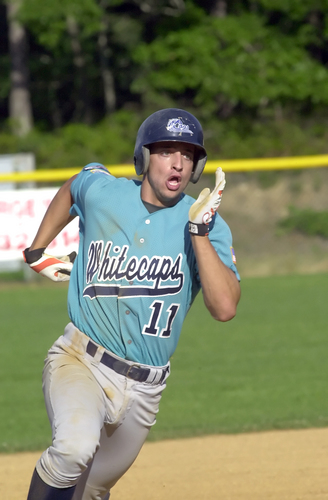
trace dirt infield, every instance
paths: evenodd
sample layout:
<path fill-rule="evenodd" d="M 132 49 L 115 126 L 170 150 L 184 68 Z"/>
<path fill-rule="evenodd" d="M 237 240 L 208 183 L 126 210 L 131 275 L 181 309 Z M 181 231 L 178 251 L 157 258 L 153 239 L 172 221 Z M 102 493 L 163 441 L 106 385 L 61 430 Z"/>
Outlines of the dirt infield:
<path fill-rule="evenodd" d="M 211 436 L 178 441 L 165 441 L 157 443 L 146 443 L 137 460 L 130 470 L 113 489 L 111 500 L 125 500 L 131 498 L 135 500 L 297 500 L 328 500 L 328 429 L 307 430 L 266 432 L 252 434 Z M 25 453 L 13 455 L 0 455 L 0 499 L 5 500 L 25 500 L 30 478 L 39 453 Z"/>

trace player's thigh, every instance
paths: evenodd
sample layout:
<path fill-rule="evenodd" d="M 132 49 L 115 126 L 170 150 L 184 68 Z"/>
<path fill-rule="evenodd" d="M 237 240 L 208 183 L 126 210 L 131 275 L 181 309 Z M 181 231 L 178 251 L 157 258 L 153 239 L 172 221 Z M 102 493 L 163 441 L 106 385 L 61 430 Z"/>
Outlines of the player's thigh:
<path fill-rule="evenodd" d="M 70 435 L 83 432 L 89 433 L 93 427 L 98 436 L 104 420 L 106 410 L 103 392 L 101 388 L 95 379 L 89 368 L 74 356 L 66 353 L 58 354 L 48 356 L 43 373 L 43 384 L 44 396 L 49 419 L 57 433 L 62 432 Z"/>
<path fill-rule="evenodd" d="M 137 389 L 134 394 L 134 400 L 132 405 L 121 425 L 116 428 L 110 425 L 105 425 L 101 432 L 100 445 L 87 474 L 84 493 L 81 497 L 77 497 L 76 500 L 101 500 L 106 492 L 112 488 L 115 484 L 131 466 L 137 457 L 147 437 L 152 425 L 155 423 L 162 391 L 165 386 L 162 387 L 150 388 L 139 386 L 140 391 Z"/>

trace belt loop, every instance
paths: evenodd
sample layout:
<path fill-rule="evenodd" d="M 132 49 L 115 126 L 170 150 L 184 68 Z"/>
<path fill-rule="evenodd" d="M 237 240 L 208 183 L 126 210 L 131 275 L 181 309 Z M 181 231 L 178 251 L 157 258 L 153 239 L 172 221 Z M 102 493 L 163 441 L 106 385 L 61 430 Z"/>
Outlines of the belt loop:
<path fill-rule="evenodd" d="M 95 343 L 90 340 L 89 340 L 86 347 L 86 353 L 90 355 L 93 358 L 91 362 L 94 364 L 98 365 L 100 363 L 104 350 L 105 349 L 100 346 L 96 345 Z"/>
<path fill-rule="evenodd" d="M 91 356 L 94 357 L 96 353 L 98 348 L 93 342 L 89 341 L 86 348 L 86 352 Z"/>
<path fill-rule="evenodd" d="M 163 369 L 160 379 L 158 383 L 161 384 L 163 383 L 166 377 L 166 374 L 168 369 L 166 368 L 164 369 Z"/>

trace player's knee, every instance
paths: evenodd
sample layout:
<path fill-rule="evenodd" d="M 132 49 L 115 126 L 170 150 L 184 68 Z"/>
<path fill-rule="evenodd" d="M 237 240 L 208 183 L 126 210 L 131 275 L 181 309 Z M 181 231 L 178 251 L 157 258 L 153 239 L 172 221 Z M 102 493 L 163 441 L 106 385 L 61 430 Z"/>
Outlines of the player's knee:
<path fill-rule="evenodd" d="M 85 438 L 84 436 L 79 439 L 71 439 L 65 443 L 65 450 L 64 452 L 66 461 L 68 466 L 74 467 L 76 463 L 80 469 L 84 470 L 92 459 L 99 445 L 99 441 L 95 440 L 91 438 Z"/>
<path fill-rule="evenodd" d="M 82 437 L 79 439 L 66 439 L 65 442 L 55 442 L 53 447 L 48 450 L 47 462 L 48 462 L 46 469 L 48 469 L 50 475 L 54 477 L 58 487 L 64 487 L 67 485 L 72 485 L 76 483 L 92 459 L 99 445 L 99 441 L 95 439 Z M 59 483 L 63 481 L 62 485 Z"/>

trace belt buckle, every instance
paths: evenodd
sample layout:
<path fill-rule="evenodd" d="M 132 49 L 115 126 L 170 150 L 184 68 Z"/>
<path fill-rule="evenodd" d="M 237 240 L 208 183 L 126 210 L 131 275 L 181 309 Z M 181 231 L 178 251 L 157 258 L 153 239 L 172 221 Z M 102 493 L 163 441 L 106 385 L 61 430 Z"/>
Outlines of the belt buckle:
<path fill-rule="evenodd" d="M 138 370 L 139 366 L 135 364 L 131 364 L 133 365 L 129 365 L 129 367 L 126 373 L 126 377 L 134 379 L 132 378 L 134 377 L 132 377 L 129 375 L 131 370 L 134 368 L 137 368 Z"/>

